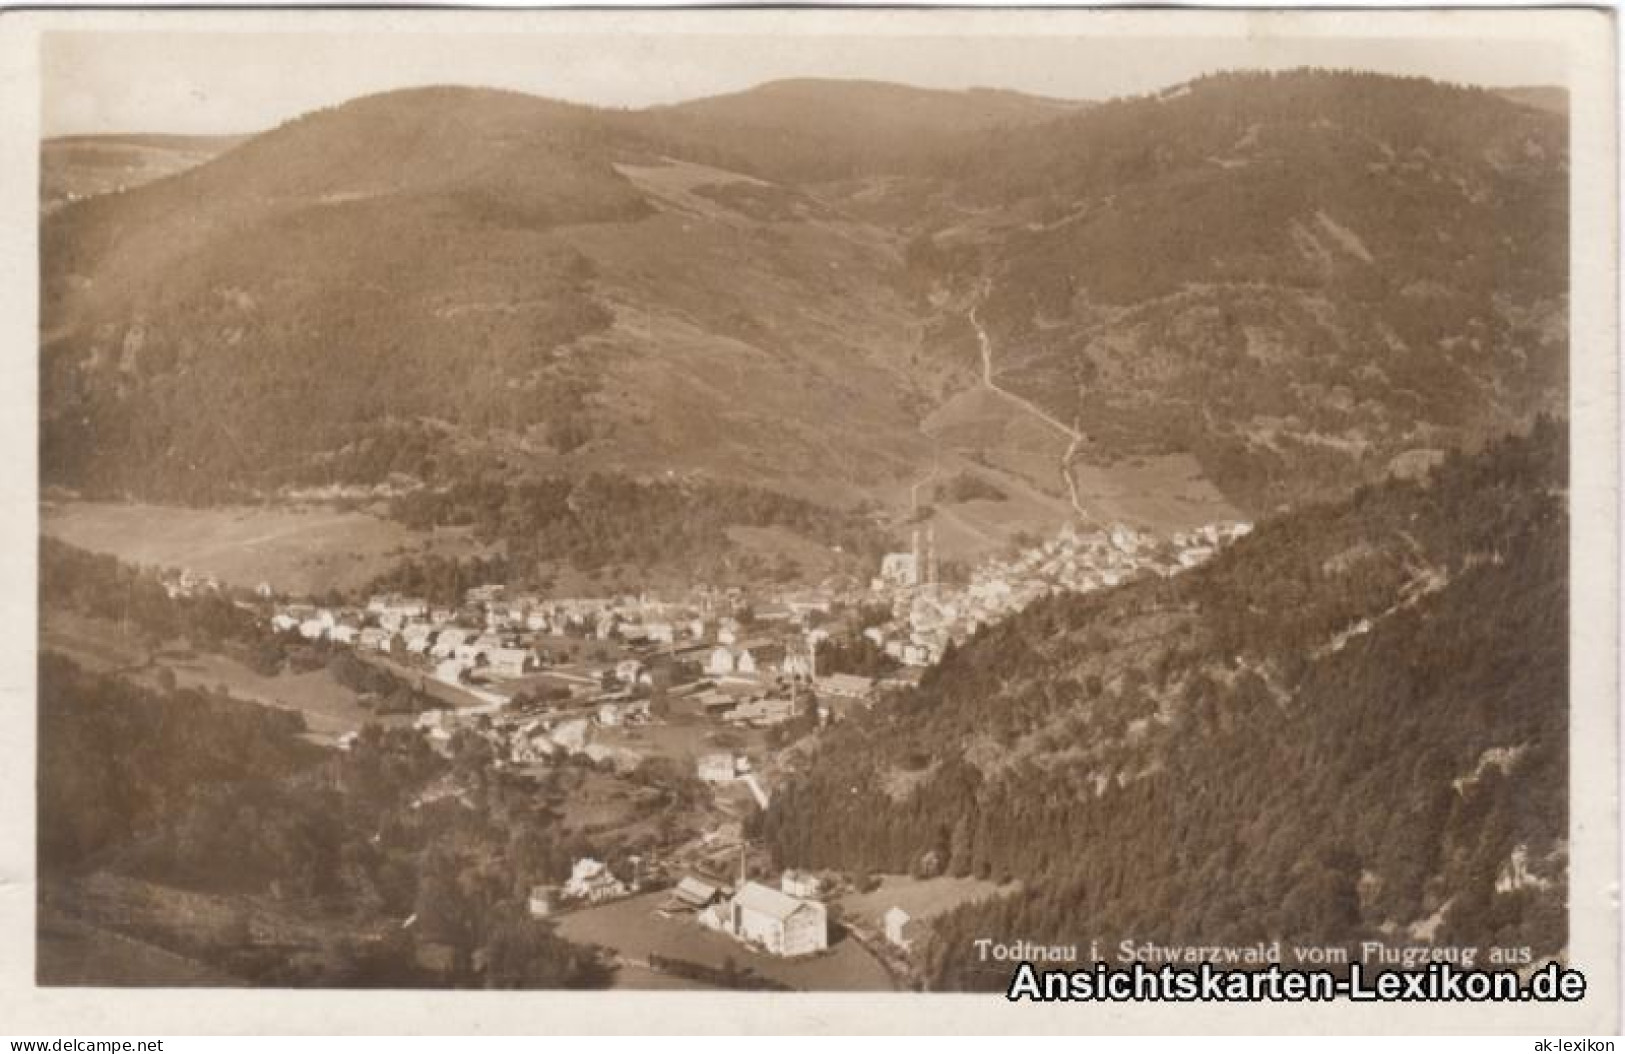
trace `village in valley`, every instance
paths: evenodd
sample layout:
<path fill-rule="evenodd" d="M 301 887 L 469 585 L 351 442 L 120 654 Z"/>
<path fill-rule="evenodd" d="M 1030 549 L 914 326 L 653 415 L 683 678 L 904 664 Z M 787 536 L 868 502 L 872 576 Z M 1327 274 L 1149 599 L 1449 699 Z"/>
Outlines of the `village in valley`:
<path fill-rule="evenodd" d="M 683 823 L 654 836 L 639 827 L 637 809 L 609 810 L 585 828 L 601 851 L 575 859 L 566 882 L 534 886 L 527 902 L 532 917 L 553 919 L 567 938 L 611 949 L 627 981 L 677 973 L 693 982 L 766 987 L 885 987 L 909 984 L 914 939 L 931 914 L 998 888 L 975 880 L 779 871 L 747 835 L 751 816 L 767 808 L 778 782 L 815 758 L 817 732 L 912 685 L 951 648 L 1048 594 L 1105 589 L 1142 576 L 1170 576 L 1195 566 L 1251 530 L 1246 523 L 1223 523 L 1162 537 L 1120 524 L 1088 531 L 1067 526 L 1051 539 L 981 563 L 953 583 L 942 581 L 932 529 L 913 530 L 907 550 L 886 554 L 869 582 L 762 590 L 695 588 L 681 596 L 552 597 L 494 582 L 468 589 L 460 605 L 437 605 L 419 597 L 382 593 L 354 606 L 324 606 L 279 596 L 268 582 L 247 601 L 275 634 L 348 655 L 413 686 L 413 713 L 389 713 L 384 700 L 362 700 L 448 757 L 476 742 L 487 765 L 510 772 L 541 772 L 565 763 L 610 777 L 640 772 L 701 789 Z M 164 576 L 172 596 L 217 591 L 219 583 L 189 571 Z M 423 793 L 424 801 L 450 797 L 473 807 L 454 777 Z M 363 733 L 361 727 L 330 737 L 331 745 L 348 751 Z"/>
<path fill-rule="evenodd" d="M 37 989 L 1006 991 L 1014 965 L 977 949 L 1097 941 L 1097 950 L 1295 941 L 1328 954 L 1403 934 L 1417 945 L 1526 949 L 1525 964 L 1570 955 L 1571 671 L 1566 523 L 1584 499 L 1571 458 L 1570 237 L 1570 70 L 1521 41 L 1461 56 L 1199 48 L 1125 67 L 1120 40 L 994 32 L 971 25 L 923 34 L 769 34 L 540 32 L 548 62 L 511 34 L 405 51 L 367 34 L 145 33 L 136 65 L 119 33 L 45 32 L 39 56 L 36 411 L 27 440 L 38 456 L 35 593 L 29 878 Z"/>

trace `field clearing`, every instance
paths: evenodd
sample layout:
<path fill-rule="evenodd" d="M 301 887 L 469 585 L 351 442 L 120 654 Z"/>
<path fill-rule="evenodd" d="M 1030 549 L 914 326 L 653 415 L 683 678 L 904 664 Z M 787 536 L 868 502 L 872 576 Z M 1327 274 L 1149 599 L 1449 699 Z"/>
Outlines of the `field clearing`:
<path fill-rule="evenodd" d="M 695 193 L 698 189 L 736 183 L 765 187 L 771 186 L 750 176 L 687 161 L 668 160 L 658 165 L 615 164 L 616 171 L 652 196 L 680 212 L 704 217 L 715 222 L 740 226 L 749 226 L 742 216 L 711 199 Z"/>
<path fill-rule="evenodd" d="M 423 532 L 366 513 L 319 506 L 187 508 L 129 503 L 81 502 L 45 502 L 40 509 L 42 533 L 83 549 L 111 554 L 129 564 L 187 569 L 217 576 L 223 583 L 250 588 L 266 582 L 282 594 L 305 595 L 358 588 L 408 555 L 464 556 L 483 551 L 465 528 Z"/>
<path fill-rule="evenodd" d="M 648 755 L 666 757 L 678 762 L 691 764 L 704 754 L 725 751 L 737 753 L 761 753 L 765 742 L 765 731 L 752 729 L 733 729 L 703 720 L 652 723 L 633 727 L 595 728 L 594 742 L 609 746 L 620 747 Z M 723 746 L 717 743 L 718 736 L 722 738 Z"/>
<path fill-rule="evenodd" d="M 631 897 L 559 917 L 558 931 L 569 940 L 608 947 L 637 966 L 646 963 L 650 953 L 721 968 L 731 959 L 736 965 L 804 991 L 888 991 L 894 988 L 886 971 L 854 938 L 843 937 L 824 954 L 800 960 L 787 960 L 756 952 L 721 934 L 704 929 L 690 917 L 665 918 L 655 912 L 669 894 L 664 891 Z"/>
<path fill-rule="evenodd" d="M 785 528 L 734 526 L 726 529 L 728 538 L 738 550 L 766 563 L 771 567 L 776 567 L 779 560 L 788 560 L 796 566 L 803 579 L 816 581 L 850 570 L 851 557 L 845 558 L 827 546 L 811 540 Z"/>
<path fill-rule="evenodd" d="M 1073 472 L 1081 502 L 1098 520 L 1119 521 L 1168 534 L 1209 523 L 1247 519 L 1205 477 L 1195 457 L 1189 454 L 1134 457 L 1105 466 L 1074 461 Z"/>
<path fill-rule="evenodd" d="M 1021 529 L 1050 533 L 1073 515 L 1060 489 L 1059 462 L 1067 447 L 1067 437 L 993 393 L 978 387 L 955 396 L 940 406 L 923 426 L 945 446 L 982 461 L 990 481 L 1007 490 L 1016 501 L 955 506 L 956 520 L 945 525 L 950 539 L 961 540 L 979 532 L 1009 534 Z M 1080 502 L 1098 523 L 1120 522 L 1168 534 L 1213 522 L 1246 519 L 1206 478 L 1193 455 L 1180 453 L 1131 457 L 1111 462 L 1092 463 L 1080 457 L 1071 464 Z"/>
<path fill-rule="evenodd" d="M 956 394 L 931 413 L 922 424 L 923 429 L 947 446 L 962 450 L 1001 451 L 1041 456 L 1055 465 L 1070 441 L 1059 430 L 1035 419 L 1005 398 L 982 387 L 975 387 Z"/>
<path fill-rule="evenodd" d="M 974 878 L 942 877 L 923 879 L 900 875 L 882 876 L 880 888 L 868 893 L 848 893 L 837 899 L 847 916 L 879 932 L 883 929 L 883 916 L 892 907 L 900 907 L 915 919 L 926 920 L 965 904 L 1014 892 L 1017 887 Z"/>

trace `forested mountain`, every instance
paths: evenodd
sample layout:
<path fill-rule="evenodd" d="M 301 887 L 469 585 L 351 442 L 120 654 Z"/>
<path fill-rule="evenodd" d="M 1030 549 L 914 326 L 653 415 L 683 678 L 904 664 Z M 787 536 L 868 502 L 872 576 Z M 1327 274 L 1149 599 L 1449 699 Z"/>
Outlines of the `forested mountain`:
<path fill-rule="evenodd" d="M 1274 520 L 1200 570 L 1093 595 L 1055 597 L 976 637 L 907 691 L 833 731 L 765 815 L 760 829 L 783 865 L 1019 878 L 1022 893 L 964 908 L 937 923 L 927 958 L 931 984 L 942 987 L 1003 986 L 1009 964 L 978 964 L 970 943 L 981 937 L 1082 941 L 1241 945 L 1270 939 L 1331 946 L 1371 938 L 1555 952 L 1564 947 L 1567 861 L 1567 466 L 1565 426 L 1543 418 L 1531 434 L 1448 459 L 1425 479 L 1390 482 Z"/>
<path fill-rule="evenodd" d="M 1229 498 L 1258 514 L 1310 496 L 1342 494 L 1351 480 L 1379 478 L 1406 452 L 1460 448 L 1565 406 L 1567 346 L 1567 137 L 1564 119 L 1479 90 L 1449 89 L 1422 79 L 1305 72 L 1213 76 L 1155 96 L 1116 101 L 1046 126 L 992 133 L 958 186 L 975 207 L 999 209 L 999 221 L 967 221 L 944 243 L 975 246 L 980 255 L 981 319 L 1001 353 L 1002 381 L 1089 433 L 1085 457 L 1165 450 L 1190 450 Z"/>
<path fill-rule="evenodd" d="M 1072 459 L 1109 477 L 1129 457 L 1190 454 L 1227 500 L 1253 514 L 1346 489 L 1518 427 L 1561 402 L 1566 358 L 1566 135 L 1562 116 L 1483 91 L 1377 76 L 1302 71 L 1214 76 L 1157 95 L 1087 106 L 990 91 L 940 92 L 864 83 L 791 80 L 720 98 L 636 112 L 598 110 L 505 92 L 442 88 L 386 93 L 302 117 L 182 174 L 61 208 L 43 220 L 42 431 L 44 480 L 99 495 L 207 502 L 325 484 L 449 484 L 481 470 L 550 476 L 597 472 L 725 479 L 849 510 L 863 500 L 901 511 L 927 469 L 976 470 L 1059 522 L 1068 512 L 1056 463 L 1068 439 L 1007 400 L 969 406 L 997 384 L 1086 434 Z"/>
<path fill-rule="evenodd" d="M 998 130 L 1036 126 L 1088 108 L 1088 103 L 1031 96 L 1011 91 L 978 89 L 962 92 L 929 90 L 879 82 L 801 79 L 771 82 L 743 92 L 653 109 L 647 114 L 650 126 L 677 129 L 690 138 L 718 145 L 753 175 L 783 183 L 813 183 L 891 175 L 934 175 L 933 167 L 950 164 L 976 146 L 980 137 Z"/>
<path fill-rule="evenodd" d="M 201 500 L 269 493 L 281 486 L 380 481 L 395 472 L 435 482 L 458 478 L 465 463 L 681 471 L 777 485 L 847 500 L 864 480 L 907 470 L 922 448 L 899 376 L 911 318 L 888 278 L 897 258 L 884 232 L 844 223 L 798 193 L 669 155 L 708 160 L 713 150 L 670 144 L 618 114 L 503 93 L 438 88 L 368 98 L 291 122 L 206 165 L 130 192 L 74 204 L 44 221 L 43 461 L 47 478 L 93 492 Z"/>

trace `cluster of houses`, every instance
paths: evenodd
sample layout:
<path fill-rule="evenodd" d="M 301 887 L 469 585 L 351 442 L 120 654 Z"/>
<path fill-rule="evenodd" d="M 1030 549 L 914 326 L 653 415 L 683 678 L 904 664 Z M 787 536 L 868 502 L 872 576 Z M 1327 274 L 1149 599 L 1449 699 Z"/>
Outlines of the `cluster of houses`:
<path fill-rule="evenodd" d="M 823 881 L 814 873 L 792 869 L 782 872 L 777 887 L 742 876 L 733 884 L 691 872 L 671 887 L 655 912 L 667 919 L 686 919 L 703 928 L 729 937 L 754 950 L 785 958 L 813 955 L 825 950 L 830 944 L 829 913 Z M 544 885 L 533 888 L 529 903 L 532 916 L 546 917 L 565 907 L 585 907 L 624 897 L 634 892 L 601 861 L 585 857 L 575 863 L 570 879 L 561 887 Z M 903 908 L 894 905 L 881 916 L 881 935 L 888 945 L 905 954 L 912 950 L 920 936 L 919 923 Z"/>
<path fill-rule="evenodd" d="M 638 758 L 623 744 L 595 742 L 595 730 L 634 726 L 663 717 L 702 719 L 741 729 L 772 729 L 806 717 L 819 724 L 841 717 L 849 705 L 869 705 L 886 690 L 910 684 L 950 646 L 1053 592 L 1104 589 L 1143 574 L 1169 575 L 1199 564 L 1251 530 L 1245 522 L 1203 526 L 1166 539 L 1121 525 L 1086 532 L 1067 527 L 1045 543 L 977 567 L 965 585 L 938 582 L 933 540 L 916 537 L 911 552 L 887 554 L 871 587 L 849 595 L 818 589 L 760 595 L 698 588 L 676 601 L 652 597 L 548 598 L 493 584 L 473 587 L 455 607 L 395 594 L 374 596 L 363 606 L 331 607 L 273 601 L 271 623 L 275 630 L 372 653 L 470 694 L 477 705 L 423 714 L 419 722 L 445 747 L 460 728 L 475 728 L 504 763 L 537 763 L 564 751 L 635 765 Z M 880 679 L 820 669 L 820 649 L 834 633 L 859 632 L 856 625 L 843 626 L 842 611 L 877 597 L 890 602 L 890 619 L 862 629 L 861 634 L 900 665 Z M 699 777 L 714 783 L 745 776 L 701 759 Z M 183 572 L 165 583 L 176 589 L 210 589 L 209 579 Z"/>
<path fill-rule="evenodd" d="M 829 946 L 827 906 L 817 898 L 817 879 L 787 871 L 778 889 L 750 879 L 731 887 L 696 874 L 687 875 L 671 889 L 658 911 L 663 917 L 691 917 L 697 924 L 770 954 L 787 957 L 815 954 Z M 527 904 L 533 917 L 548 917 L 565 908 L 590 906 L 625 897 L 635 891 L 598 859 L 584 858 L 575 861 L 570 878 L 561 886 L 540 885 L 533 888 Z"/>
<path fill-rule="evenodd" d="M 1053 592 L 1099 590 L 1147 573 L 1168 575 L 1197 565 L 1251 530 L 1246 523 L 1208 525 L 1165 539 L 1120 525 L 1088 532 L 1066 527 L 1052 539 L 1009 558 L 985 562 L 962 586 L 938 582 L 931 540 L 885 558 L 871 589 L 848 596 L 821 589 L 762 596 L 700 588 L 677 602 L 651 597 L 553 599 L 515 592 L 496 584 L 471 588 L 455 608 L 395 594 L 374 596 L 363 606 L 340 608 L 274 602 L 271 624 L 280 631 L 373 653 L 472 695 L 474 705 L 424 713 L 418 721 L 444 750 L 462 728 L 486 738 L 503 765 L 538 763 L 563 754 L 580 754 L 630 768 L 642 760 L 631 743 L 597 731 L 635 726 L 665 717 L 699 719 L 738 729 L 772 729 L 803 718 L 822 724 L 918 678 L 951 644 Z M 840 608 L 876 597 L 890 601 L 890 618 L 861 632 L 901 667 L 881 679 L 820 669 L 820 649 L 833 633 L 859 631 L 843 624 Z M 739 780 L 762 802 L 767 792 L 736 758 L 701 757 L 696 774 L 712 785 Z M 172 582 L 176 588 L 208 589 L 207 579 L 183 573 Z"/>
<path fill-rule="evenodd" d="M 935 665 L 950 641 L 963 640 L 982 627 L 999 622 L 1045 596 L 1059 592 L 1087 592 L 1113 587 L 1145 574 L 1167 577 L 1206 562 L 1223 546 L 1250 533 L 1252 525 L 1238 522 L 1205 525 L 1167 538 L 1121 524 L 1082 532 L 1068 524 L 1052 539 L 1009 558 L 989 560 L 975 569 L 967 585 L 951 586 L 937 581 L 930 542 L 921 550 L 917 536 L 913 552 L 887 554 L 870 592 L 892 602 L 892 620 L 866 629 L 863 634 L 901 664 L 915 667 Z"/>
<path fill-rule="evenodd" d="M 501 758 L 517 763 L 543 760 L 560 749 L 577 749 L 579 718 L 603 728 L 634 726 L 654 719 L 653 696 L 672 716 L 692 716 L 743 729 L 769 729 L 805 716 L 828 721 L 832 707 L 869 702 L 885 685 L 871 678 L 819 672 L 816 652 L 829 633 L 819 625 L 833 614 L 834 594 L 816 590 L 779 594 L 767 600 L 701 589 L 678 603 L 652 598 L 554 599 L 512 594 L 501 585 L 471 588 L 457 609 L 397 595 L 374 596 L 365 606 L 340 608 L 288 602 L 274 604 L 271 624 L 275 630 L 366 652 L 470 694 L 482 705 L 425 715 L 423 723 L 442 742 L 475 718 Z"/>
<path fill-rule="evenodd" d="M 203 594 L 220 592 L 221 586 L 217 577 L 211 574 L 198 572 L 188 569 L 166 569 L 159 574 L 159 583 L 171 599 L 198 596 Z"/>

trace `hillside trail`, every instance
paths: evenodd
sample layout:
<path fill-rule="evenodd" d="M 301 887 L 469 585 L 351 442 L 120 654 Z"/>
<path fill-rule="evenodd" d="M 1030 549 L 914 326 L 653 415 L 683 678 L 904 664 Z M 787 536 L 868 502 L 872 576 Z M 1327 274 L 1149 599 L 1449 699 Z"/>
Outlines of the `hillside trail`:
<path fill-rule="evenodd" d="M 1072 462 L 1084 440 L 1084 435 L 1077 427 L 1067 425 L 1029 400 L 1000 386 L 994 378 L 995 372 L 992 342 L 978 316 L 979 304 L 971 307 L 968 316 L 977 334 L 982 365 L 982 383 L 985 388 L 1012 403 L 1028 414 L 1067 437 L 1068 445 L 1060 460 L 1059 472 L 1067 490 L 1071 507 L 1085 523 L 1092 518 L 1082 505 L 1071 469 Z"/>

